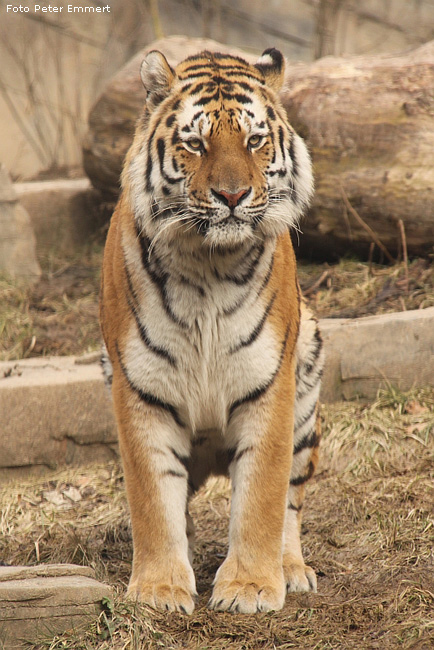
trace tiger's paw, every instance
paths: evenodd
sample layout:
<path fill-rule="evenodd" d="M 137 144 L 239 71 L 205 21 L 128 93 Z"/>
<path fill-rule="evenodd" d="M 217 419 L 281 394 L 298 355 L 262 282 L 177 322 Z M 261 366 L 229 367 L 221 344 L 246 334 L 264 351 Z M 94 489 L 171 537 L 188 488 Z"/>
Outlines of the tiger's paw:
<path fill-rule="evenodd" d="M 316 593 L 317 589 L 317 579 L 314 570 L 310 567 L 302 563 L 291 562 L 291 563 L 284 564 L 283 569 L 288 592 L 307 592 L 311 591 Z"/>
<path fill-rule="evenodd" d="M 193 572 L 187 568 L 186 570 L 177 571 L 172 567 L 162 576 L 156 576 L 151 580 L 149 575 L 141 579 L 132 575 L 127 593 L 127 598 L 140 602 L 160 611 L 176 611 L 187 614 L 192 614 L 195 604 L 194 599 L 196 595 Z"/>
<path fill-rule="evenodd" d="M 217 574 L 212 596 L 209 603 L 210 608 L 219 611 L 227 611 L 248 614 L 280 610 L 283 606 L 285 598 L 285 585 L 282 573 L 277 571 L 276 576 L 266 577 L 253 574 L 240 576 L 244 572 L 234 572 L 232 577 L 231 571 L 227 570 L 224 563 Z"/>

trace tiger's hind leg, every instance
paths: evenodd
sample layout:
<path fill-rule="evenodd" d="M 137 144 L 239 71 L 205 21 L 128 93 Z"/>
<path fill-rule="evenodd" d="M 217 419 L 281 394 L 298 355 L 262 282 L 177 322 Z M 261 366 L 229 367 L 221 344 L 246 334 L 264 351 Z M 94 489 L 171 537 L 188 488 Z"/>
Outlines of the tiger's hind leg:
<path fill-rule="evenodd" d="M 318 401 L 323 364 L 322 342 L 316 321 L 306 308 L 302 313 L 299 338 L 297 346 L 296 394 L 294 414 L 294 433 L 293 458 L 290 481 L 287 498 L 283 546 L 283 569 L 288 591 L 316 591 L 316 577 L 312 568 L 305 565 L 302 554 L 300 536 L 305 485 L 314 473 L 319 456 L 320 424 L 318 414 Z"/>

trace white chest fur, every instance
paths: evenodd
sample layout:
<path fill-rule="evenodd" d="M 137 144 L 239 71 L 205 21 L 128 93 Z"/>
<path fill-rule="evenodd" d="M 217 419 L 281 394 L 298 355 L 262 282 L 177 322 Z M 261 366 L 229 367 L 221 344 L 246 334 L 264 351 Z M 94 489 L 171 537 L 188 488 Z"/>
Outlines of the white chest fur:
<path fill-rule="evenodd" d="M 153 270 L 144 268 L 137 245 L 127 247 L 126 260 L 135 289 L 137 319 L 130 326 L 124 348 L 124 359 L 131 381 L 142 390 L 175 407 L 190 430 L 211 429 L 225 430 L 231 405 L 270 380 L 279 362 L 280 346 L 264 317 L 268 305 L 263 287 L 271 266 L 274 247 L 271 242 L 249 256 L 239 254 L 237 259 L 219 259 L 216 267 L 195 256 L 170 257 L 170 272 L 166 268 L 158 283 L 152 275 Z M 152 346 L 146 345 L 140 336 L 137 321 L 141 323 Z M 251 278 L 248 272 L 253 263 L 255 268 Z"/>

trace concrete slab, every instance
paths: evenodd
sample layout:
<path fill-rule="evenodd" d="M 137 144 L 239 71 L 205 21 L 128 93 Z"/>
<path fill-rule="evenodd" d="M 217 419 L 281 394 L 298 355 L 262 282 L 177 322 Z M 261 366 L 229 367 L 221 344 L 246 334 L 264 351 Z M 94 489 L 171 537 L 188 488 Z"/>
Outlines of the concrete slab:
<path fill-rule="evenodd" d="M 92 568 L 73 565 L 40 565 L 33 567 L 0 567 L 0 644 L 8 650 L 16 650 L 27 647 L 29 643 L 50 639 L 54 636 L 67 630 L 78 630 L 95 620 L 102 608 L 102 598 L 113 596 L 110 587 L 97 581 Z"/>

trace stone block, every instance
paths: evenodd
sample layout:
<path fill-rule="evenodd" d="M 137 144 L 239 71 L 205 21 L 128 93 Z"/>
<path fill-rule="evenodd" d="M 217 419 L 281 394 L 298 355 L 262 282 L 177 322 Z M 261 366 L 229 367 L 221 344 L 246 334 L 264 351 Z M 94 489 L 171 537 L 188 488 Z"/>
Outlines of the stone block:
<path fill-rule="evenodd" d="M 326 359 L 321 396 L 322 402 L 329 402 L 360 397 L 371 399 L 375 397 L 379 388 L 391 385 L 402 390 L 408 390 L 415 386 L 434 385 L 434 308 L 372 316 L 356 319 L 325 319 L 320 322 L 325 345 Z"/>
<path fill-rule="evenodd" d="M 92 568 L 73 565 L 40 565 L 33 567 L 0 567 L 0 644 L 7 650 L 18 650 L 38 641 L 49 639 L 67 630 L 76 631 L 94 621 L 102 610 L 102 598 L 113 596 L 110 587 L 97 581 Z"/>
<path fill-rule="evenodd" d="M 2 434 L 0 438 L 0 467 L 9 474 L 18 474 L 32 467 L 54 467 L 67 464 L 72 465 L 95 462 L 105 462 L 117 457 L 117 437 L 110 396 L 104 384 L 100 367 L 98 363 L 78 364 L 74 357 L 48 357 L 11 362 L 0 362 L 0 420 L 2 424 Z"/>

